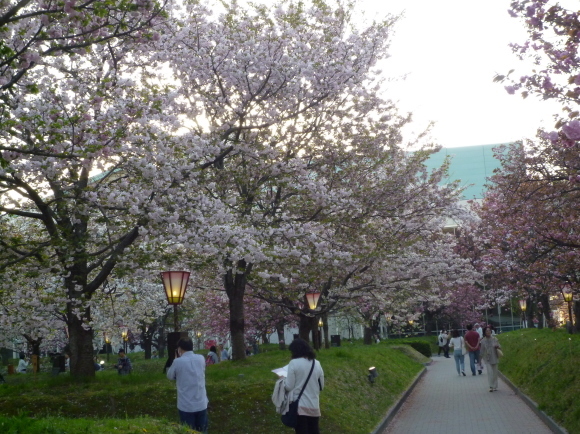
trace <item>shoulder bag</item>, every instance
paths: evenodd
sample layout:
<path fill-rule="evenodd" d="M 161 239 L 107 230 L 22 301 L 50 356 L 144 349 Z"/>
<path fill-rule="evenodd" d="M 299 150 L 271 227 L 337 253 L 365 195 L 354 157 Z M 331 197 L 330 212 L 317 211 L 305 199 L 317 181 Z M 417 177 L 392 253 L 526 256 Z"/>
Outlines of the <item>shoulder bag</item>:
<path fill-rule="evenodd" d="M 298 404 L 301 397 L 310 378 L 314 368 L 315 360 L 312 361 L 312 366 L 309 373 L 305 383 L 301 390 L 299 395 L 296 400 L 290 403 L 288 412 L 281 416 L 281 420 L 283 424 L 294 429 L 297 425 L 298 411 Z"/>

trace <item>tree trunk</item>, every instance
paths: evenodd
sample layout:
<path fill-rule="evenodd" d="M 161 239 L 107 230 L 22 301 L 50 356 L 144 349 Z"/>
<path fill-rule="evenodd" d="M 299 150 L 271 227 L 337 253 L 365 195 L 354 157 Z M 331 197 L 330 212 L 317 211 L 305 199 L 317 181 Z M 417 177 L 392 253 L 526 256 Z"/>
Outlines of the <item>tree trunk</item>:
<path fill-rule="evenodd" d="M 147 332 L 144 331 L 142 334 L 142 340 L 141 344 L 144 350 L 144 358 L 147 360 L 151 359 L 152 347 L 152 335 Z"/>
<path fill-rule="evenodd" d="M 317 322 L 316 318 L 311 318 L 311 331 L 313 347 L 314 350 L 319 350 L 320 348 L 320 334 L 318 324 L 318 320 Z"/>
<path fill-rule="evenodd" d="M 574 333 L 578 332 L 580 330 L 580 326 L 578 322 L 578 320 L 580 317 L 580 301 L 574 301 L 573 306 L 573 313 L 572 311 L 573 317 L 573 329 L 572 329 Z"/>
<path fill-rule="evenodd" d="M 247 275 L 251 272 L 252 264 L 247 265 L 245 260 L 237 261 L 237 266 L 235 270 L 228 270 L 224 277 L 224 286 L 229 300 L 230 322 L 230 332 L 232 347 L 232 360 L 244 360 L 246 356 L 245 353 L 245 329 L 244 300 L 245 290 L 247 279 Z"/>
<path fill-rule="evenodd" d="M 68 323 L 70 354 L 70 372 L 72 376 L 79 377 L 89 377 L 95 375 L 93 356 L 93 332 L 92 328 L 85 329 L 83 321 L 77 318 L 75 314 L 71 312 L 73 306 L 69 305 Z"/>
<path fill-rule="evenodd" d="M 164 321 L 163 321 L 159 328 L 157 336 L 157 343 L 158 357 L 160 358 L 164 358 L 165 356 L 166 343 L 165 334 L 165 330 Z"/>
<path fill-rule="evenodd" d="M 529 298 L 527 304 L 526 316 L 527 328 L 535 328 L 533 320 L 535 312 L 534 304 L 532 298 Z"/>
<path fill-rule="evenodd" d="M 371 345 L 372 343 L 372 338 L 373 332 L 372 328 L 365 325 L 364 330 L 364 336 L 363 343 L 366 345 Z"/>
<path fill-rule="evenodd" d="M 305 316 L 306 315 L 300 315 L 299 328 L 299 337 L 307 342 L 310 342 L 310 333 L 312 329 L 312 320 L 313 318 Z"/>
<path fill-rule="evenodd" d="M 281 350 L 285 350 L 286 348 L 286 344 L 284 338 L 284 321 L 279 321 L 276 325 L 277 337 L 278 335 L 279 349 Z"/>
<path fill-rule="evenodd" d="M 41 337 L 37 339 L 32 339 L 32 337 L 26 334 L 22 335 L 25 337 L 32 351 L 32 361 L 33 373 L 37 374 L 40 370 L 40 346 L 42 342 L 43 338 Z"/>
<path fill-rule="evenodd" d="M 434 329 L 434 323 L 433 319 L 434 317 L 433 313 L 429 311 L 425 311 L 424 313 L 425 317 L 425 335 L 427 336 L 431 336 Z"/>
<path fill-rule="evenodd" d="M 324 326 L 323 324 L 324 341 L 324 345 L 325 349 L 329 349 L 330 347 L 329 333 L 328 322 L 328 318 L 327 314 L 324 314 L 323 317 Z"/>

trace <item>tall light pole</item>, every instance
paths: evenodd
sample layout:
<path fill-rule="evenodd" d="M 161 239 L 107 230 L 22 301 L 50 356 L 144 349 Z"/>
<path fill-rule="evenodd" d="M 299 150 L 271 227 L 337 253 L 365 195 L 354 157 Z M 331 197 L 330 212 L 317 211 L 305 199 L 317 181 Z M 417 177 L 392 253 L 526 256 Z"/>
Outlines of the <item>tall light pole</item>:
<path fill-rule="evenodd" d="M 166 364 L 166 368 L 170 366 L 175 358 L 178 341 L 183 337 L 188 337 L 187 332 L 181 333 L 179 331 L 178 310 L 178 306 L 183 303 L 190 274 L 190 272 L 184 271 L 168 271 L 160 273 L 169 306 L 173 304 L 174 320 L 174 332 L 167 334 L 168 360 Z"/>
<path fill-rule="evenodd" d="M 107 357 L 107 362 L 109 362 L 109 357 L 110 351 L 109 351 L 111 343 L 111 339 L 110 339 L 108 334 L 105 331 L 104 336 L 105 345 Z"/>
<path fill-rule="evenodd" d="M 121 334 L 123 342 L 123 347 L 125 354 L 127 351 L 128 331 L 128 327 L 123 326 L 122 328 L 121 326 Z"/>
<path fill-rule="evenodd" d="M 524 320 L 523 323 L 524 327 L 526 325 L 525 314 L 525 313 L 527 309 L 527 303 L 526 299 L 520 299 L 519 301 L 519 305 L 523 313 Z"/>
<path fill-rule="evenodd" d="M 568 309 L 570 326 L 568 329 L 569 333 L 573 333 L 574 322 L 573 321 L 571 306 L 571 303 L 573 299 L 573 293 L 570 287 L 567 284 L 562 291 L 563 296 L 568 305 Z"/>

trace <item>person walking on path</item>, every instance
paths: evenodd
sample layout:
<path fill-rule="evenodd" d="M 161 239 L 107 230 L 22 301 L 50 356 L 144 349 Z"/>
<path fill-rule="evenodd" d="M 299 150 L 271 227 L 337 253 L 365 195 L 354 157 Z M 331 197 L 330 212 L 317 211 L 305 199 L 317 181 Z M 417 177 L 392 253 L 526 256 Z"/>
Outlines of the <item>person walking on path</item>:
<path fill-rule="evenodd" d="M 193 353 L 193 341 L 189 338 L 181 338 L 177 344 L 176 357 L 167 371 L 167 378 L 176 381 L 177 391 L 177 406 L 179 413 L 181 423 L 187 425 L 193 429 L 206 434 L 208 429 L 208 415 L 207 411 L 208 401 L 205 385 L 205 360 L 203 356 L 198 354 Z"/>
<path fill-rule="evenodd" d="M 476 374 L 476 363 L 480 364 L 480 337 L 478 332 L 473 330 L 473 326 L 469 324 L 465 327 L 467 327 L 467 332 L 464 338 L 466 347 L 468 351 L 469 358 L 470 364 L 470 368 L 473 376 L 477 375 Z M 479 374 L 482 374 L 482 371 L 478 365 L 477 370 Z"/>
<path fill-rule="evenodd" d="M 324 387 L 324 373 L 320 364 L 316 359 L 315 353 L 305 340 L 299 338 L 294 340 L 289 346 L 292 360 L 289 362 L 287 376 L 284 382 L 284 386 L 289 395 L 289 403 L 297 399 L 304 385 L 306 385 L 298 403 L 298 421 L 295 430 L 296 434 L 319 434 L 319 420 L 321 415 L 319 401 L 319 396 Z M 308 378 L 310 372 L 312 372 L 309 379 Z"/>
<path fill-rule="evenodd" d="M 483 360 L 485 360 L 488 369 L 487 373 L 488 377 L 489 391 L 492 392 L 497 390 L 498 384 L 498 367 L 499 359 L 497 350 L 501 348 L 498 339 L 494 336 L 492 336 L 492 331 L 490 327 L 486 327 L 484 334 L 484 337 L 481 342 L 481 351 L 480 353 Z"/>
<path fill-rule="evenodd" d="M 449 350 L 448 341 L 448 336 L 445 330 L 441 330 L 441 332 L 438 337 L 439 341 L 438 339 L 439 348 L 438 355 L 440 356 L 442 350 L 444 354 L 444 357 L 449 358 L 449 353 L 448 355 Z"/>
<path fill-rule="evenodd" d="M 434 356 L 426 370 L 394 416 L 380 434 L 489 434 L 493 433 L 528 434 L 553 434 L 552 430 L 529 408 L 520 395 L 512 392 L 503 381 L 499 378 L 499 390 L 491 396 L 486 389 L 487 380 L 484 375 L 461 378 L 449 375 L 449 362 Z"/>
<path fill-rule="evenodd" d="M 464 376 L 466 375 L 464 371 L 464 339 L 460 335 L 458 330 L 454 329 L 452 332 L 452 337 L 450 341 L 449 346 L 454 348 L 454 356 L 457 372 L 459 376 L 463 375 Z"/>

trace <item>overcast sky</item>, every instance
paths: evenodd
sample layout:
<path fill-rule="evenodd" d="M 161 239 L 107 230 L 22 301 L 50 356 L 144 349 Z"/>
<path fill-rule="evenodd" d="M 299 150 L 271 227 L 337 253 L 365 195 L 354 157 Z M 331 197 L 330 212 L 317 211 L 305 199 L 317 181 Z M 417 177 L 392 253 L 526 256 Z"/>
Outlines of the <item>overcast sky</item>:
<path fill-rule="evenodd" d="M 466 0 L 360 0 L 360 9 L 369 18 L 377 18 L 389 13 L 397 14 L 404 11 L 404 16 L 397 24 L 391 43 L 391 56 L 382 67 L 387 77 L 408 74 L 406 80 L 393 85 L 388 94 L 391 99 L 399 100 L 399 107 L 414 114 L 414 129 L 419 130 L 431 120 L 437 122 L 431 136 L 439 144 L 449 147 L 503 143 L 527 137 L 534 137 L 538 125 L 552 129 L 553 123 L 551 115 L 558 110 L 556 105 L 530 98 L 526 101 L 517 95 L 508 95 L 501 84 L 492 82 L 494 75 L 516 69 L 516 78 L 530 71 L 532 67 L 519 61 L 508 46 L 509 42 L 523 42 L 527 38 L 522 22 L 508 15 L 509 0 L 493 0 L 486 2 Z"/>

